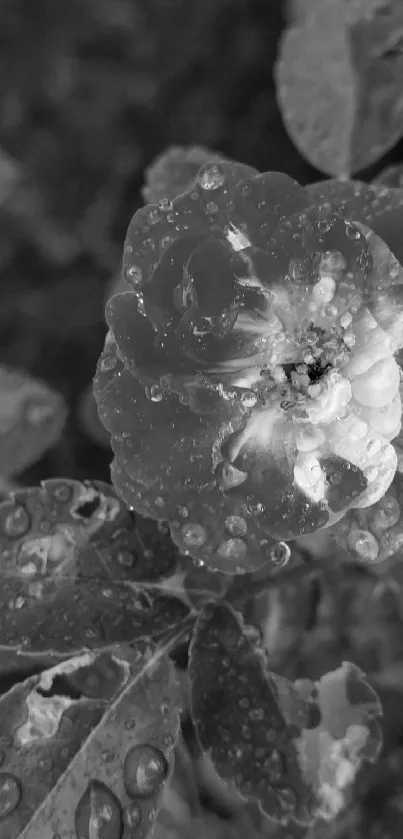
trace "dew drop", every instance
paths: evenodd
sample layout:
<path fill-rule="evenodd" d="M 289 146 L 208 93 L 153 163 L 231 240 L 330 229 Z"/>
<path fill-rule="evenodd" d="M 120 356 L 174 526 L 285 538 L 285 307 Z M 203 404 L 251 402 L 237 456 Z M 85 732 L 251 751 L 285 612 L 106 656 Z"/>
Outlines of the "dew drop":
<path fill-rule="evenodd" d="M 401 508 L 397 499 L 392 496 L 384 496 L 378 504 L 373 507 L 373 513 L 371 516 L 372 510 L 370 510 L 371 520 L 371 528 L 378 530 L 385 530 L 395 525 L 399 521 L 401 514 Z"/>
<path fill-rule="evenodd" d="M 127 551 L 120 551 L 117 555 L 117 560 L 118 564 L 125 568 L 129 568 L 133 566 L 135 562 L 135 556 L 133 552 Z"/>
<path fill-rule="evenodd" d="M 148 220 L 150 225 L 154 225 L 158 223 L 161 219 L 160 215 L 158 211 L 158 208 L 154 207 L 152 207 L 148 215 Z"/>
<path fill-rule="evenodd" d="M 204 528 L 200 525 L 196 523 L 188 523 L 182 527 L 181 532 L 182 537 L 184 544 L 188 547 L 198 547 L 205 543 L 207 539 L 207 534 Z"/>
<path fill-rule="evenodd" d="M 22 609 L 26 605 L 26 601 L 24 597 L 20 595 L 15 598 L 13 606 L 15 607 L 13 608 L 19 610 Z"/>
<path fill-rule="evenodd" d="M 245 535 L 247 531 L 247 522 L 242 517 L 235 515 L 231 515 L 226 518 L 224 523 L 227 530 L 231 535 L 237 537 Z"/>
<path fill-rule="evenodd" d="M 72 486 L 66 483 L 58 483 L 56 486 L 52 486 L 51 489 L 52 494 L 57 501 L 61 503 L 65 503 L 69 501 L 73 496 L 73 490 Z"/>
<path fill-rule="evenodd" d="M 26 534 L 29 530 L 31 526 L 31 521 L 28 512 L 21 506 L 16 506 L 6 517 L 4 523 L 4 530 L 7 536 L 18 538 Z"/>
<path fill-rule="evenodd" d="M 263 708 L 258 708 L 258 707 L 250 710 L 249 715 L 248 715 L 251 721 L 263 721 L 265 716 L 265 712 Z"/>
<path fill-rule="evenodd" d="M 131 265 L 126 272 L 126 277 L 129 283 L 135 286 L 139 286 L 141 284 L 143 277 L 142 271 L 140 267 L 135 265 Z"/>
<path fill-rule="evenodd" d="M 163 393 L 161 389 L 158 384 L 154 384 L 150 386 L 146 386 L 145 393 L 148 399 L 153 402 L 161 402 L 163 399 Z"/>
<path fill-rule="evenodd" d="M 21 798 L 21 788 L 19 780 L 13 775 L 9 773 L 0 773 L 0 820 L 4 819 L 12 813 L 17 807 Z"/>
<path fill-rule="evenodd" d="M 152 796 L 165 779 L 167 775 L 168 769 L 167 761 L 161 751 L 154 747 L 147 744 L 134 746 L 127 754 L 124 762 L 123 773 L 123 779 L 127 793 L 131 798 Z"/>
<path fill-rule="evenodd" d="M 123 832 L 123 820 L 120 802 L 111 790 L 103 783 L 98 780 L 92 779 L 78 804 L 75 815 L 75 823 L 77 839 L 121 839 Z"/>
<path fill-rule="evenodd" d="M 281 754 L 275 748 L 271 753 L 269 757 L 264 763 L 264 772 L 268 774 L 269 778 L 271 784 L 277 783 L 281 778 L 283 774 L 284 770 L 284 760 Z"/>
<path fill-rule="evenodd" d="M 253 408 L 257 403 L 258 399 L 257 394 L 252 391 L 247 391 L 242 393 L 240 400 L 243 406 L 247 408 Z"/>
<path fill-rule="evenodd" d="M 271 548 L 270 553 L 270 559 L 273 564 L 276 568 L 284 568 L 288 564 L 291 554 L 291 550 L 287 544 L 287 543 L 281 541 L 277 543 Z"/>
<path fill-rule="evenodd" d="M 218 466 L 217 470 L 218 484 L 223 490 L 232 488 L 241 484 L 248 478 L 248 473 L 238 469 L 229 462 L 224 462 Z"/>
<path fill-rule="evenodd" d="M 234 538 L 224 542 L 219 546 L 217 551 L 218 555 L 222 557 L 236 560 L 245 557 L 247 551 L 247 547 L 245 543 L 242 539 L 238 538 Z"/>
<path fill-rule="evenodd" d="M 224 184 L 225 176 L 221 167 L 216 163 L 206 163 L 200 169 L 196 177 L 196 181 L 202 189 L 209 191 L 218 189 Z"/>
<path fill-rule="evenodd" d="M 297 798 L 295 792 L 289 787 L 282 787 L 276 789 L 276 793 L 281 807 L 283 811 L 287 813 L 291 813 L 295 811 L 297 804 Z"/>
<path fill-rule="evenodd" d="M 361 238 L 361 233 L 360 231 L 355 225 L 348 221 L 345 221 L 345 225 L 346 233 L 347 237 L 354 240 L 357 240 Z"/>
<path fill-rule="evenodd" d="M 167 197 L 165 197 L 160 199 L 157 203 L 158 209 L 162 212 L 168 212 L 172 211 L 173 207 L 173 202 Z"/>
<path fill-rule="evenodd" d="M 349 548 L 357 554 L 360 559 L 367 561 L 374 561 L 377 559 L 379 551 L 379 544 L 373 534 L 368 531 L 361 529 L 351 529 L 347 538 L 347 544 Z"/>

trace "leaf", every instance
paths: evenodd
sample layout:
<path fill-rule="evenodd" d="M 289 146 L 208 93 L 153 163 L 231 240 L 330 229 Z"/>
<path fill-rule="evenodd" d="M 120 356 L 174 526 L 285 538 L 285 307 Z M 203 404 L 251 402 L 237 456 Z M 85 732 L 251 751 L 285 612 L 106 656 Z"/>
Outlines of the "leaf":
<path fill-rule="evenodd" d="M 297 3 L 289 26 L 282 37 L 275 72 L 278 102 L 287 131 L 299 150 L 311 164 L 329 175 L 344 177 L 370 166 L 395 145 L 403 133 L 403 96 L 401 82 L 403 74 L 403 7 L 400 0 L 359 0 L 353 4 L 348 0 L 307 0 L 306 4 Z"/>
<path fill-rule="evenodd" d="M 89 652 L 69 660 L 13 688 L 0 702 L 0 741 L 2 752 L 2 764 L 0 770 L 0 839 L 95 839 L 146 839 L 151 833 L 161 802 L 162 789 L 172 770 L 174 747 L 178 736 L 181 695 L 170 659 L 160 653 L 148 659 L 130 648 L 117 647 L 99 654 Z"/>
<path fill-rule="evenodd" d="M 289 726 L 277 700 L 276 693 L 266 674 L 266 664 L 264 652 L 252 644 L 239 616 L 228 604 L 222 603 L 207 603 L 197 620 L 190 648 L 189 675 L 191 686 L 191 708 L 197 735 L 201 746 L 209 755 L 219 775 L 228 782 L 233 782 L 240 794 L 258 799 L 264 813 L 280 823 L 294 822 L 307 825 L 313 821 L 311 793 L 302 776 L 294 743 L 295 725 Z"/>
<path fill-rule="evenodd" d="M 348 662 L 315 682 L 306 680 L 293 683 L 268 671 L 268 653 L 262 648 L 255 628 L 244 624 L 240 615 L 227 603 L 207 603 L 196 622 L 190 649 L 189 672 L 191 687 L 191 708 L 197 735 L 202 748 L 210 757 L 218 773 L 225 781 L 233 783 L 240 794 L 258 801 L 264 814 L 283 824 L 308 826 L 320 818 L 333 818 L 344 804 L 344 788 L 352 783 L 363 760 L 375 761 L 383 741 L 377 719 L 381 712 L 379 698 L 359 668 Z"/>
<path fill-rule="evenodd" d="M 18 474 L 41 458 L 44 453 L 58 441 L 64 426 L 67 414 L 63 398 L 52 390 L 44 383 L 31 378 L 28 374 L 0 365 L 0 474 L 2 478 Z"/>
<path fill-rule="evenodd" d="M 41 486 L 20 490 L 0 505 L 0 646 L 19 648 L 25 653 L 54 653 L 70 655 L 85 648 L 101 648 L 114 643 L 129 643 L 144 638 L 161 638 L 181 624 L 189 613 L 187 601 L 171 594 L 169 579 L 174 578 L 180 557 L 166 533 L 162 533 L 153 521 L 144 519 L 128 511 L 109 485 L 99 482 L 81 482 L 64 479 L 50 479 L 42 482 Z"/>

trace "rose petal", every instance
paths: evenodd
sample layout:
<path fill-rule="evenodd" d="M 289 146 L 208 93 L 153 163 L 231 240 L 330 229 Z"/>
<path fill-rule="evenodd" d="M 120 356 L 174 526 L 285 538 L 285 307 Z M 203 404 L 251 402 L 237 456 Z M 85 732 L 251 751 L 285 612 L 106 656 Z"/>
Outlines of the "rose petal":
<path fill-rule="evenodd" d="M 309 185 L 305 188 L 311 199 L 318 205 L 328 202 L 332 212 L 343 212 L 346 218 L 366 224 L 372 228 L 386 243 L 399 261 L 403 261 L 403 244 L 401 232 L 403 224 L 403 189 L 392 189 L 376 184 L 367 184 L 355 181 L 330 180 Z"/>
<path fill-rule="evenodd" d="M 310 198 L 303 187 L 287 175 L 277 172 L 266 172 L 254 176 L 242 182 L 238 187 L 235 194 L 235 205 L 233 213 L 233 226 L 243 231 L 254 246 L 265 247 L 277 228 L 285 219 L 309 206 Z"/>
<path fill-rule="evenodd" d="M 108 302 L 106 308 L 106 318 L 112 332 L 122 358 L 131 371 L 144 382 L 157 381 L 161 376 L 171 373 L 191 374 L 202 368 L 202 364 L 197 364 L 191 359 L 180 353 L 180 345 L 171 340 L 167 337 L 166 341 L 157 343 L 157 335 L 146 317 L 139 312 L 139 300 L 131 291 L 113 296 Z"/>

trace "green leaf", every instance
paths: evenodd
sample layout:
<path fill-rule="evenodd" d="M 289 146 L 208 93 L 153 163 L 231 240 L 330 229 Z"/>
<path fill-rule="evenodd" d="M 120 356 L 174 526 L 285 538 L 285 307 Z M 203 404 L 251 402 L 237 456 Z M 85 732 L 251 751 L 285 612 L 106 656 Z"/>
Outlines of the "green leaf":
<path fill-rule="evenodd" d="M 348 0 L 307 0 L 304 7 L 301 2 L 294 7 L 290 25 L 282 36 L 275 72 L 278 102 L 287 131 L 299 150 L 313 166 L 330 175 L 346 177 L 371 165 L 395 145 L 403 133 L 403 95 L 401 81 L 403 74 L 403 7 L 400 0 L 359 0 L 353 4 Z"/>
<path fill-rule="evenodd" d="M 189 613 L 188 601 L 180 589 L 178 597 L 171 592 L 169 579 L 175 578 L 180 556 L 168 536 L 153 521 L 144 519 L 128 511 L 109 485 L 99 482 L 90 483 L 64 479 L 53 479 L 42 482 L 42 486 L 20 490 L 0 505 L 0 646 L 16 648 L 25 653 L 56 653 L 66 657 L 89 647 L 98 649 L 114 643 L 133 643 L 142 638 L 161 639 L 182 623 Z"/>
<path fill-rule="evenodd" d="M 118 647 L 99 654 L 88 652 L 67 661 L 13 688 L 0 700 L 0 744 L 2 760 L 0 771 L 0 834 L 3 839 L 99 839 L 122 839 L 123 835 L 143 839 L 151 834 L 161 803 L 162 790 L 172 771 L 173 751 L 179 732 L 181 694 L 170 659 L 159 651 L 156 655 L 144 654 L 127 647 Z"/>
<path fill-rule="evenodd" d="M 44 383 L 36 380 L 24 372 L 0 365 L 0 474 L 2 478 L 18 474 L 41 458 L 43 454 L 59 440 L 64 426 L 67 414 L 63 398 L 52 390 Z"/>

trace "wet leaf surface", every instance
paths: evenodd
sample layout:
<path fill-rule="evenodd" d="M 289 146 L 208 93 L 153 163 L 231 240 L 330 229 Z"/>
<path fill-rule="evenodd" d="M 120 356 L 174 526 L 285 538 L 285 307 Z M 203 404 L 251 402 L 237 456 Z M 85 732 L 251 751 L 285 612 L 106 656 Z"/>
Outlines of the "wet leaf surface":
<path fill-rule="evenodd" d="M 116 647 L 104 653 L 84 653 L 14 687 L 0 702 L 0 741 L 1 751 L 0 782 L 0 834 L 3 839 L 94 839 L 145 839 L 149 836 L 158 813 L 165 781 L 169 778 L 173 764 L 173 750 L 178 736 L 181 694 L 170 660 L 159 651 L 155 654 L 126 647 Z"/>
<path fill-rule="evenodd" d="M 165 533 L 153 522 L 131 514 L 107 484 L 53 479 L 42 483 L 41 487 L 20 490 L 0 505 L 0 574 L 2 582 L 0 596 L 0 645 L 32 653 L 55 652 L 61 655 L 71 654 L 85 648 L 98 648 L 115 643 L 133 642 L 143 638 L 161 638 L 181 623 L 190 611 L 187 602 L 170 592 L 169 579 L 175 576 L 180 556 Z"/>
<path fill-rule="evenodd" d="M 33 378 L 27 373 L 0 365 L 0 474 L 3 478 L 18 474 L 41 458 L 41 456 L 59 440 L 66 420 L 67 411 L 63 398 L 44 383 Z"/>
<path fill-rule="evenodd" d="M 403 10 L 399 0 L 392 0 L 386 3 L 369 0 L 352 4 L 347 0 L 312 0 L 304 5 L 299 4 L 291 24 L 282 37 L 275 74 L 278 100 L 286 128 L 293 142 L 311 164 L 329 175 L 343 176 L 360 171 L 374 163 L 396 144 L 403 132 L 401 76 L 403 71 Z"/>
<path fill-rule="evenodd" d="M 233 783 L 243 796 L 257 798 L 265 813 L 280 823 L 294 822 L 307 825 L 313 820 L 311 792 L 305 782 L 298 761 L 296 749 L 292 739 L 297 728 L 289 726 L 277 698 L 275 689 L 266 674 L 266 660 L 264 652 L 257 642 L 259 633 L 252 637 L 236 612 L 224 603 L 210 603 L 205 606 L 198 619 L 190 650 L 189 674 L 191 683 L 192 713 L 200 745 L 209 755 L 219 775 L 225 780 Z"/>

